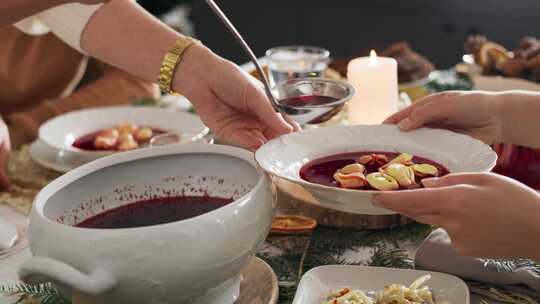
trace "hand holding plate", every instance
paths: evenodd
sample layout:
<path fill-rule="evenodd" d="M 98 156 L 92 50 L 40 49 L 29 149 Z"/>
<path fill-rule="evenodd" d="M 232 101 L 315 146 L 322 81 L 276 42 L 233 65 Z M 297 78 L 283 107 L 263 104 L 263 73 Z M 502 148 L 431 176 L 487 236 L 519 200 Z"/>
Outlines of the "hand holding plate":
<path fill-rule="evenodd" d="M 423 98 L 409 107 L 387 118 L 384 123 L 391 124 L 396 124 L 404 131 L 410 131 L 424 126 L 442 128 L 463 133 L 483 141 L 487 144 L 493 144 L 502 142 L 502 122 L 499 114 L 502 95 L 479 92 L 465 92 L 455 91 L 436 94 Z"/>
<path fill-rule="evenodd" d="M 374 200 L 377 205 L 398 212 L 419 222 L 436 225 L 446 229 L 451 237 L 453 246 L 462 254 L 477 257 L 510 258 L 529 258 L 540 261 L 540 254 L 538 253 L 537 242 L 540 238 L 540 194 L 511 179 L 490 173 L 461 173 L 448 175 L 444 177 L 423 180 L 424 189 L 387 192 L 377 195 Z"/>

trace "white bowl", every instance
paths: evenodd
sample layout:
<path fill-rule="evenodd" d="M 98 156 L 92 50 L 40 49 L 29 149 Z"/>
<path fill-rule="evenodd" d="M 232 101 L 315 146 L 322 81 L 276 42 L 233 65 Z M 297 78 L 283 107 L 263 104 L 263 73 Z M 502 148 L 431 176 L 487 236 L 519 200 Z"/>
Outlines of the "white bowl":
<path fill-rule="evenodd" d="M 373 151 L 405 152 L 435 161 L 445 166 L 451 172 L 482 172 L 489 171 L 496 165 L 497 154 L 488 146 L 479 141 L 467 136 L 444 130 L 424 128 L 410 132 L 402 132 L 394 125 L 357 125 L 355 126 L 340 126 L 314 129 L 285 135 L 270 141 L 261 147 L 256 153 L 256 159 L 260 166 L 273 177 L 287 180 L 301 186 L 315 197 L 323 207 L 351 213 L 371 215 L 382 215 L 395 214 L 394 212 L 372 205 L 371 200 L 373 195 L 379 191 L 345 189 L 321 185 L 309 182 L 301 178 L 299 172 L 303 165 L 313 160 L 326 156 L 350 152 Z"/>
<path fill-rule="evenodd" d="M 71 152 L 81 156 L 89 157 L 96 159 L 108 155 L 113 154 L 117 151 L 89 151 L 73 147 L 73 142 L 80 137 L 115 125 L 124 122 L 131 122 L 136 124 L 148 126 L 181 135 L 181 143 L 193 142 L 201 138 L 207 134 L 209 130 L 196 115 L 188 113 L 147 106 L 114 106 L 112 107 L 101 107 L 69 112 L 51 119 L 44 123 L 39 130 L 39 138 L 48 145 L 56 149 Z"/>
<path fill-rule="evenodd" d="M 315 304 L 320 303 L 331 290 L 338 288 L 346 288 L 358 289 L 367 292 L 381 291 L 387 285 L 396 283 L 408 286 L 415 280 L 424 275 L 428 274 L 432 277 L 424 284 L 430 288 L 437 303 L 454 304 L 469 304 L 469 290 L 466 284 L 460 279 L 454 276 L 436 272 L 376 267 L 332 265 L 314 268 L 303 275 L 293 301 L 293 304 Z"/>
<path fill-rule="evenodd" d="M 68 297 L 83 294 L 92 299 L 91 303 L 193 303 L 232 304 L 238 296 L 240 272 L 264 240 L 270 228 L 273 210 L 273 196 L 269 178 L 254 162 L 252 152 L 233 147 L 200 144 L 196 145 L 168 146 L 137 150 L 106 157 L 72 170 L 45 187 L 36 197 L 30 218 L 29 241 L 33 257 L 21 267 L 19 274 L 25 282 L 36 283 L 51 281 Z M 99 213 L 139 200 L 172 195 L 214 196 L 235 199 L 232 203 L 196 217 L 170 223 L 143 227 L 116 229 L 96 229 L 73 227 L 77 223 Z"/>

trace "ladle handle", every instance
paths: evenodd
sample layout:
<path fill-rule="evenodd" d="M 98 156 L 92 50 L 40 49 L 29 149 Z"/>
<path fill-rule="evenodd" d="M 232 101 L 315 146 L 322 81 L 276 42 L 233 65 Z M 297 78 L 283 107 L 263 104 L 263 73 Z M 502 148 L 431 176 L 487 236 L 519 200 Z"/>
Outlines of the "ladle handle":
<path fill-rule="evenodd" d="M 280 108 L 278 103 L 272 93 L 268 79 L 257 58 L 251 49 L 245 41 L 241 35 L 223 12 L 216 3 L 212 0 L 206 0 L 209 6 L 225 25 L 232 34 L 233 36 L 241 46 L 245 53 L 249 56 L 255 67 L 264 84 L 266 93 L 273 107 L 276 112 L 280 112 Z"/>
<path fill-rule="evenodd" d="M 19 276 L 22 281 L 29 284 L 38 284 L 52 281 L 57 282 L 74 290 L 88 295 L 95 296 L 102 294 L 116 286 L 117 280 L 111 274 L 104 270 L 97 269 L 88 274 L 86 274 L 63 262 L 45 257 L 33 257 L 24 263 L 19 270 Z"/>

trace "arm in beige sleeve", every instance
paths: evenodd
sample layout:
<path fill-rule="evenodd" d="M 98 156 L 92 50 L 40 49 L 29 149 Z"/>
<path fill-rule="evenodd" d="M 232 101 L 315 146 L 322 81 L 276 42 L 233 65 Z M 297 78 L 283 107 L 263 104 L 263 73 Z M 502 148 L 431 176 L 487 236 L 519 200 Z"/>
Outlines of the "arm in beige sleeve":
<path fill-rule="evenodd" d="M 81 46 L 81 36 L 86 27 L 88 22 L 97 10 L 99 10 L 102 4 L 88 5 L 77 3 L 71 3 L 55 7 L 42 12 L 35 17 L 46 26 L 46 27 L 67 44 L 85 55 L 86 53 Z"/>
<path fill-rule="evenodd" d="M 21 20 L 34 15 L 51 8 L 70 2 L 66 0 L 2 0 L 0 3 L 0 27 L 8 26 Z"/>
<path fill-rule="evenodd" d="M 40 125 L 47 120 L 59 114 L 73 110 L 92 107 L 116 105 L 121 104 L 127 104 L 135 99 L 148 97 L 157 98 L 159 94 L 157 86 L 148 82 L 141 80 L 115 68 L 108 67 L 100 78 L 84 86 L 66 98 L 55 100 L 46 100 L 34 107 L 24 111 L 11 113 L 5 118 L 8 125 L 13 146 L 16 147 L 22 144 L 27 143 L 35 139 Z"/>
<path fill-rule="evenodd" d="M 109 3 L 96 5 L 85 5 L 78 3 L 71 3 L 58 6 L 41 13 L 37 17 L 62 40 L 76 49 L 109 64 L 119 68 L 148 81 L 156 82 L 159 75 L 159 70 L 165 53 L 171 49 L 176 40 L 183 37 L 143 9 L 134 0 L 114 0 Z M 215 55 L 201 44 L 189 49 L 185 54 L 192 53 L 194 58 L 209 62 L 217 60 Z M 55 0 L 70 2 L 66 0 Z"/>
<path fill-rule="evenodd" d="M 133 0 L 115 0 L 106 4 L 89 5 L 78 3 L 72 0 L 0 0 L 0 27 L 9 25 L 28 17 L 34 17 L 42 23 L 62 40 L 76 49 L 99 59 L 104 62 L 129 72 L 139 77 L 153 82 L 157 81 L 160 66 L 164 55 L 182 35 L 174 31 L 147 12 Z M 211 58 L 209 50 L 203 47 L 198 47 L 198 58 Z M 91 3 L 108 2 L 104 0 L 88 0 L 80 2 Z"/>
<path fill-rule="evenodd" d="M 81 46 L 88 54 L 101 60 L 149 81 L 157 81 L 164 54 L 170 50 L 177 39 L 183 37 L 147 12 L 135 2 L 131 0 L 115 0 L 102 6 L 90 19 L 81 38 Z"/>

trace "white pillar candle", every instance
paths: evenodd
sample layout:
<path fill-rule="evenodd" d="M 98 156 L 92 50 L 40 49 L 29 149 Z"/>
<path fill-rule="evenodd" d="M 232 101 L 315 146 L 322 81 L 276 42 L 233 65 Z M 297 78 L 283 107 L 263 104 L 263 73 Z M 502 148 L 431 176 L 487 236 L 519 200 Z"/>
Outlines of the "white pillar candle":
<path fill-rule="evenodd" d="M 348 102 L 348 119 L 351 124 L 379 124 L 386 118 L 398 110 L 398 91 L 397 68 L 397 62 L 394 58 L 377 57 L 376 53 L 372 49 L 370 57 L 357 58 L 349 62 L 347 75 L 348 79 L 356 88 L 356 95 Z"/>

